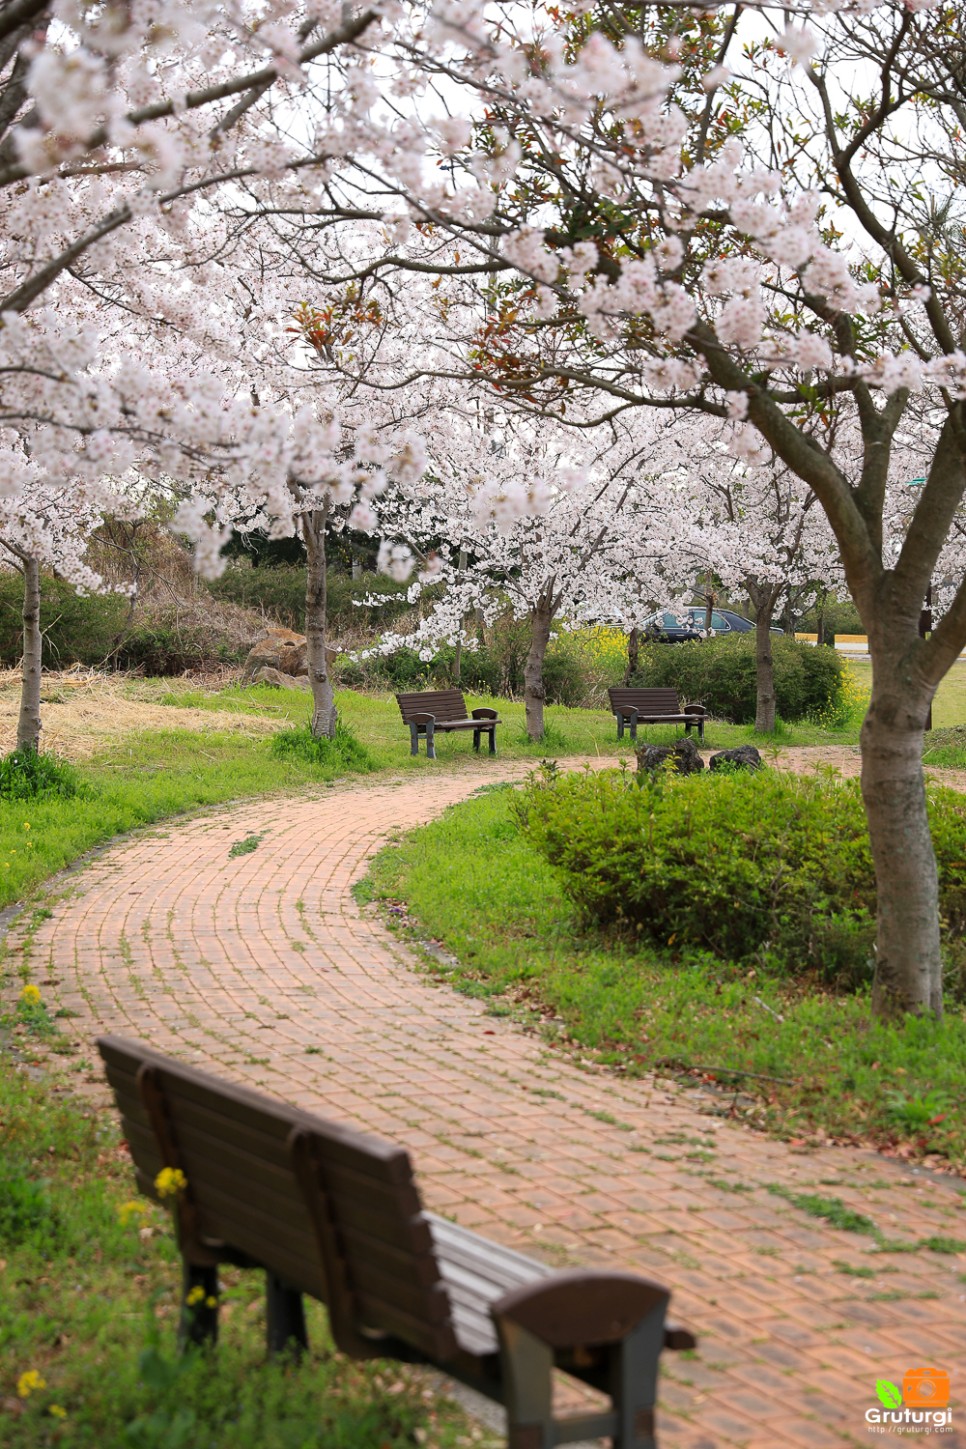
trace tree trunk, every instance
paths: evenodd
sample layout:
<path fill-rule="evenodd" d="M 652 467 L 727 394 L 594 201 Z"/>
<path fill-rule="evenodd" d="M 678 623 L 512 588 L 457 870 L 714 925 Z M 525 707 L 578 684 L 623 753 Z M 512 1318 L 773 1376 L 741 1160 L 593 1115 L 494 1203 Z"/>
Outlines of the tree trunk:
<path fill-rule="evenodd" d="M 542 598 L 530 613 L 531 637 L 524 671 L 526 726 L 529 738 L 536 741 L 541 740 L 545 733 L 544 718 L 545 689 L 543 679 L 543 667 L 553 621 L 553 613 L 549 603 Z"/>
<path fill-rule="evenodd" d="M 307 557 L 306 614 L 307 666 L 313 701 L 311 732 L 316 737 L 334 738 L 338 719 L 327 656 L 326 635 L 326 592 L 327 586 L 325 541 L 328 510 L 324 508 L 304 513 L 301 518 L 301 529 Z"/>
<path fill-rule="evenodd" d="M 42 725 L 40 713 L 42 669 L 42 637 L 40 613 L 40 567 L 37 558 L 23 558 L 24 590 L 22 615 L 23 631 L 23 651 L 21 699 L 17 733 L 17 749 L 39 751 Z"/>
<path fill-rule="evenodd" d="M 771 627 L 776 599 L 772 593 L 762 593 L 756 607 L 756 710 L 755 733 L 773 733 L 776 726 L 776 697 Z"/>
<path fill-rule="evenodd" d="M 928 821 L 922 759 L 925 720 L 935 690 L 916 676 L 914 640 L 870 638 L 873 682 L 870 706 L 861 730 L 862 786 L 877 882 L 877 930 L 873 1014 L 887 1017 L 906 1012 L 943 1014 L 937 866 Z"/>
<path fill-rule="evenodd" d="M 638 627 L 633 627 L 628 635 L 627 650 L 627 664 L 624 682 L 626 687 L 639 669 L 640 633 Z"/>

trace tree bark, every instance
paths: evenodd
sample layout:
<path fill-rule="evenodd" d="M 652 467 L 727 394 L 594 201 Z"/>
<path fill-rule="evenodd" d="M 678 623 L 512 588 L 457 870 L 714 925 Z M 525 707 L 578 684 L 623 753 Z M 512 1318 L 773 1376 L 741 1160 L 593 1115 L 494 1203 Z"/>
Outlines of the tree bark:
<path fill-rule="evenodd" d="M 553 609 L 546 597 L 542 597 L 530 613 L 531 635 L 524 673 L 524 694 L 527 732 L 530 739 L 537 741 L 542 739 L 545 733 L 544 716 L 545 689 L 543 678 L 543 667 L 553 621 Z"/>
<path fill-rule="evenodd" d="M 893 1017 L 903 1012 L 942 1015 L 942 977 L 937 866 L 929 827 L 922 761 L 925 721 L 935 688 L 917 676 L 915 640 L 882 639 L 885 628 L 870 643 L 873 683 L 870 705 L 861 732 L 862 762 L 861 780 L 877 883 L 877 928 L 873 1010 L 876 1016 Z"/>
<path fill-rule="evenodd" d="M 37 558 L 23 557 L 24 590 L 22 615 L 23 635 L 22 687 L 17 734 L 17 749 L 39 751 L 42 725 L 40 712 L 42 669 L 42 637 L 40 613 L 40 566 Z"/>
<path fill-rule="evenodd" d="M 307 666 L 313 701 L 311 732 L 317 738 L 335 738 L 338 717 L 327 656 L 326 635 L 326 602 L 327 580 L 325 543 L 328 508 L 321 508 L 304 513 L 301 517 L 301 529 L 307 557 L 306 614 Z"/>
<path fill-rule="evenodd" d="M 640 633 L 638 627 L 633 627 L 629 632 L 627 644 L 627 664 L 624 682 L 626 687 L 639 669 Z"/>
<path fill-rule="evenodd" d="M 780 588 L 757 585 L 751 580 L 746 580 L 746 587 L 755 609 L 756 629 L 756 708 L 755 731 L 759 733 L 773 733 L 776 727 L 777 706 L 772 645 L 771 627 L 777 602 L 780 595 Z"/>

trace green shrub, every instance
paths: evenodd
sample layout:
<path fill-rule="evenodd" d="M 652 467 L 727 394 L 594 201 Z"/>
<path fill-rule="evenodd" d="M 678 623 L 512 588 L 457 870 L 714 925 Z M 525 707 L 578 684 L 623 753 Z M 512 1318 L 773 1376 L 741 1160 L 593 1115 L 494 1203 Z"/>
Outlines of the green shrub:
<path fill-rule="evenodd" d="M 252 567 L 246 562 L 229 565 L 219 579 L 209 582 L 208 587 L 214 595 L 245 607 L 257 609 L 282 626 L 304 633 L 305 616 L 306 570 L 305 566 L 287 565 Z M 367 573 L 355 579 L 348 574 L 329 572 L 327 580 L 327 623 L 332 638 L 359 630 L 384 630 L 410 607 L 407 597 L 408 584 L 396 582 L 381 574 Z M 377 606 L 363 606 L 360 601 L 372 594 L 388 596 L 391 602 Z"/>
<path fill-rule="evenodd" d="M 121 670 L 138 670 L 151 677 L 176 676 L 192 670 L 200 670 L 241 662 L 248 652 L 246 647 L 233 648 L 215 631 L 201 624 L 180 624 L 176 621 L 168 621 L 162 616 L 153 621 L 137 626 L 124 635 L 113 656 L 114 666 Z"/>
<path fill-rule="evenodd" d="M 78 595 L 70 584 L 46 574 L 41 581 L 41 627 L 43 631 L 42 663 L 45 668 L 60 668 L 73 663 L 94 664 L 102 662 L 111 652 L 123 627 L 129 608 L 129 600 L 119 595 Z M 16 667 L 22 656 L 22 615 L 23 583 L 19 574 L 0 573 L 0 662 L 6 667 Z"/>
<path fill-rule="evenodd" d="M 756 711 L 756 653 L 753 633 L 678 644 L 650 643 L 641 649 L 639 669 L 632 682 L 637 685 L 674 687 L 686 701 L 703 703 L 714 717 L 738 724 L 753 724 Z M 849 709 L 844 687 L 844 663 L 834 649 L 802 643 L 786 637 L 774 636 L 772 643 L 778 716 L 789 723 L 809 717 L 825 724 L 844 723 Z"/>
<path fill-rule="evenodd" d="M 340 722 L 337 725 L 335 738 L 313 736 L 309 725 L 290 728 L 277 733 L 272 739 L 272 752 L 277 758 L 293 757 L 305 763 L 321 767 L 328 777 L 346 771 L 368 772 L 376 768 L 374 758 L 347 726 Z"/>
<path fill-rule="evenodd" d="M 797 973 L 805 970 L 852 989 L 871 979 L 875 905 L 874 874 L 858 784 L 764 772 L 639 780 L 631 773 L 544 775 L 531 780 L 518 810 L 527 838 L 559 872 L 565 890 L 586 918 L 606 928 L 630 931 L 664 948 L 708 950 L 721 959 Z M 944 933 L 954 952 L 966 919 L 966 800 L 954 791 L 937 789 L 929 794 L 940 876 Z"/>
<path fill-rule="evenodd" d="M 16 750 L 0 759 L 0 799 L 15 800 L 30 800 L 54 796 L 70 798 L 77 794 L 79 777 L 73 767 L 52 754 L 38 752 L 31 749 Z"/>
<path fill-rule="evenodd" d="M 529 643 L 529 623 L 504 616 L 493 626 L 487 642 L 463 648 L 458 685 L 466 691 L 481 695 L 512 699 L 523 697 L 524 672 Z M 339 665 L 339 680 L 344 686 L 390 690 L 394 692 L 451 687 L 456 679 L 456 651 L 453 645 L 441 645 L 428 660 L 405 646 L 388 655 L 373 656 L 360 660 L 348 660 Z M 547 703 L 576 707 L 583 703 L 591 687 L 585 657 L 577 642 L 564 632 L 551 641 L 544 660 L 544 682 Z"/>

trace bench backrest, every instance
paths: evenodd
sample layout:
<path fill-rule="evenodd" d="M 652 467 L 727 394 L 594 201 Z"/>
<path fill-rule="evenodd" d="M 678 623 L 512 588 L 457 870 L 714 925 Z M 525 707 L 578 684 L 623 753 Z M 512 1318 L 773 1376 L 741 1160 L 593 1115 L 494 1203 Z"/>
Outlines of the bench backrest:
<path fill-rule="evenodd" d="M 644 688 L 612 687 L 608 690 L 612 711 L 624 708 L 633 708 L 644 714 L 678 714 L 682 712 L 677 691 L 672 688 Z"/>
<path fill-rule="evenodd" d="M 434 1256 L 431 1229 L 423 1213 L 408 1154 L 402 1148 L 297 1109 L 187 1066 L 135 1041 L 106 1036 L 97 1042 L 117 1103 L 142 1192 L 158 1201 L 155 1178 L 164 1166 L 180 1168 L 188 1182 L 177 1209 L 181 1248 L 189 1257 L 209 1244 L 226 1245 L 327 1305 L 336 1344 L 349 1348 L 365 1328 L 398 1335 L 435 1358 L 451 1356 L 455 1348 L 448 1297 Z"/>
<path fill-rule="evenodd" d="M 416 714 L 426 713 L 431 714 L 441 722 L 465 720 L 469 717 L 463 693 L 458 689 L 443 690 L 396 694 L 396 698 L 401 710 L 403 721 L 408 724 Z"/>

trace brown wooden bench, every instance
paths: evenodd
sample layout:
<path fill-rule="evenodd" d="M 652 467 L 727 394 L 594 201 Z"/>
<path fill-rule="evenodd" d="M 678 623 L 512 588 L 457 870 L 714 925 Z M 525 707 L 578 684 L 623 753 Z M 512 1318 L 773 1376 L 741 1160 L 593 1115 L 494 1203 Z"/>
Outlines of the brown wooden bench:
<path fill-rule="evenodd" d="M 686 1330 L 665 1325 L 668 1291 L 634 1274 L 608 1271 L 556 1271 L 423 1210 L 408 1155 L 403 1149 L 196 1070 L 137 1042 L 108 1035 L 98 1042 L 142 1192 L 159 1201 L 158 1175 L 166 1168 L 183 1174 L 184 1186 L 172 1200 L 183 1267 L 181 1342 L 210 1343 L 218 1337 L 218 1265 L 224 1263 L 265 1270 L 268 1349 L 299 1352 L 307 1346 L 303 1294 L 325 1303 L 336 1346 L 349 1356 L 431 1364 L 507 1406 L 509 1449 L 538 1449 L 606 1435 L 622 1449 L 653 1449 L 657 1370 L 661 1348 L 693 1348 L 696 1340 Z M 552 1375 L 557 1367 L 610 1396 L 609 1410 L 562 1419 L 552 1412 Z"/>
<path fill-rule="evenodd" d="M 488 708 L 478 708 L 469 713 L 461 690 L 453 689 L 396 694 L 404 723 L 410 727 L 411 741 L 411 755 L 418 755 L 419 736 L 425 736 L 427 757 L 436 758 L 434 739 L 436 733 L 473 729 L 473 749 L 479 752 L 481 733 L 489 733 L 489 754 L 496 755 L 495 728 L 501 723 L 495 710 Z"/>
<path fill-rule="evenodd" d="M 687 735 L 693 726 L 697 727 L 699 738 L 703 739 L 706 710 L 701 704 L 687 704 L 682 709 L 677 692 L 671 688 L 649 688 L 613 687 L 608 690 L 611 708 L 617 720 L 618 739 L 622 738 L 627 726 L 632 740 L 636 740 L 638 723 L 683 723 Z"/>

